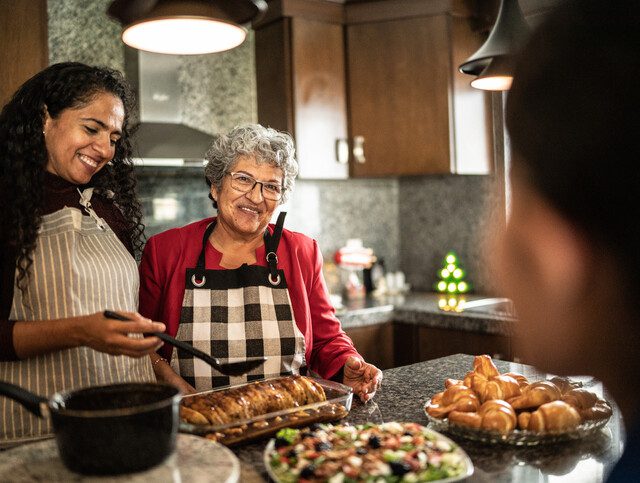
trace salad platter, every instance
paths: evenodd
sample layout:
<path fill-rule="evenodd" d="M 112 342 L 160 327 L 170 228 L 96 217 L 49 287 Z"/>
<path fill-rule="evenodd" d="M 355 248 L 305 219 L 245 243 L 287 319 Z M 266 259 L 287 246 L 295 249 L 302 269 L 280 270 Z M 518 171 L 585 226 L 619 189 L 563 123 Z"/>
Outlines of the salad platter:
<path fill-rule="evenodd" d="M 309 482 L 327 482 L 331 483 L 377 481 L 393 483 L 437 481 L 442 482 L 454 482 L 469 477 L 473 472 L 473 464 L 465 452 L 455 443 L 448 438 L 417 423 L 388 422 L 380 424 L 348 425 L 316 424 L 304 429 L 284 429 L 278 432 L 275 439 L 270 440 L 264 452 L 264 463 L 270 477 L 278 483 Z"/>

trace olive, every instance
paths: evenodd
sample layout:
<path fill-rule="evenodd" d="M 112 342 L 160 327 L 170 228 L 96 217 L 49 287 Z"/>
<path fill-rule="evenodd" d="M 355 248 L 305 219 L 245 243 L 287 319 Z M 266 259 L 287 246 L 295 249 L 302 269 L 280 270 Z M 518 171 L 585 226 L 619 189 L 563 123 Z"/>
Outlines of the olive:
<path fill-rule="evenodd" d="M 401 461 L 397 462 L 391 462 L 389 463 L 392 473 L 397 476 L 401 476 L 411 471 L 411 467 L 408 463 Z"/>
<path fill-rule="evenodd" d="M 364 455 L 368 453 L 367 449 L 363 447 L 359 447 L 356 449 L 356 453 L 360 455 Z"/>
<path fill-rule="evenodd" d="M 285 455 L 289 458 L 295 458 L 297 455 L 297 453 L 295 449 L 292 449 Z"/>
<path fill-rule="evenodd" d="M 321 425 L 319 423 L 315 423 L 310 426 L 310 428 L 311 430 L 316 431 L 321 430 L 323 429 Z"/>
<path fill-rule="evenodd" d="M 332 446 L 330 443 L 322 441 L 321 441 L 315 444 L 315 450 L 318 451 L 328 450 L 332 448 Z"/>
<path fill-rule="evenodd" d="M 315 436 L 312 432 L 306 431 L 300 434 L 301 441 L 302 440 L 306 438 L 310 438 Z"/>
<path fill-rule="evenodd" d="M 303 468 L 300 473 L 300 477 L 306 479 L 308 479 L 314 477 L 316 468 L 315 465 L 311 464 Z"/>
<path fill-rule="evenodd" d="M 369 438 L 369 446 L 374 449 L 377 449 L 381 447 L 381 443 L 379 437 L 374 435 Z"/>
<path fill-rule="evenodd" d="M 285 446 L 289 446 L 290 444 L 288 440 L 284 438 L 280 437 L 277 437 L 275 441 L 275 446 L 276 448 L 280 448 Z"/>

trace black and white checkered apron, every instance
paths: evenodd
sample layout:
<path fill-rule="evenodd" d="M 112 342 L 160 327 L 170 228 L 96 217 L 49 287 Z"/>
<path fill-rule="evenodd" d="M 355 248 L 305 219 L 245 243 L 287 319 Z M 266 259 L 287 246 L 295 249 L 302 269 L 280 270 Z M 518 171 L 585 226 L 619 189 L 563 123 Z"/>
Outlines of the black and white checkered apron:
<path fill-rule="evenodd" d="M 267 362 L 243 376 L 226 376 L 199 359 L 178 348 L 173 349 L 171 366 L 178 374 L 199 391 L 282 375 L 298 374 L 305 363 L 305 338 L 296 325 L 284 271 L 277 268 L 277 250 L 286 213 L 281 212 L 272 235 L 266 229 L 264 237 L 267 267 L 243 264 L 240 268 L 229 270 L 217 270 L 205 269 L 205 253 L 207 244 L 215 226 L 215 221 L 206 229 L 202 242 L 202 248 L 196 267 L 187 269 L 185 290 L 177 339 L 191 344 L 202 351 L 225 362 L 241 361 L 254 357 L 267 357 Z"/>

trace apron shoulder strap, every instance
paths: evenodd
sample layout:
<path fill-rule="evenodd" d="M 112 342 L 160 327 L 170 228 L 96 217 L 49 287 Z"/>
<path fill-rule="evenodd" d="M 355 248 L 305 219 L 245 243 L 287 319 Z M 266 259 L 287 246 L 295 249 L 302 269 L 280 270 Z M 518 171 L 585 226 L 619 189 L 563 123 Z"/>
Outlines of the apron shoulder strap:
<path fill-rule="evenodd" d="M 208 240 L 216 225 L 215 219 L 207 228 L 204 233 L 202 241 L 202 247 L 197 263 L 196 268 L 201 271 L 205 271 L 205 255 L 206 245 L 208 242 Z"/>
<path fill-rule="evenodd" d="M 272 285 L 278 285 L 280 281 L 277 270 L 277 266 L 278 260 L 276 252 L 281 238 L 286 212 L 280 212 L 274 229 L 273 234 L 269 234 L 268 228 L 265 231 L 264 238 L 265 244 L 266 260 L 269 268 L 270 274 L 269 280 Z"/>

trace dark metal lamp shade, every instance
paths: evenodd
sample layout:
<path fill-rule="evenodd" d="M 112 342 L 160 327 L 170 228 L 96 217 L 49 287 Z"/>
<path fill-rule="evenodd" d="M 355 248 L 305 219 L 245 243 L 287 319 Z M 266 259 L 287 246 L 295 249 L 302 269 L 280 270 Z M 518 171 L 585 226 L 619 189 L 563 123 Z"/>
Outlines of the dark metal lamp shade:
<path fill-rule="evenodd" d="M 529 28 L 525 20 L 517 0 L 502 0 L 500 6 L 496 22 L 484 44 L 470 57 L 462 64 L 459 67 L 460 72 L 471 75 L 477 76 L 490 66 L 492 59 L 498 57 L 507 57 L 513 55 L 524 43 L 529 33 Z"/>
<path fill-rule="evenodd" d="M 244 41 L 247 31 L 244 25 L 260 19 L 267 10 L 267 3 L 263 0 L 114 0 L 109 7 L 107 13 L 123 25 L 122 40 L 131 47 L 151 52 L 186 55 L 219 52 L 236 47 Z"/>

